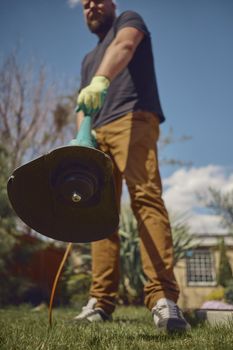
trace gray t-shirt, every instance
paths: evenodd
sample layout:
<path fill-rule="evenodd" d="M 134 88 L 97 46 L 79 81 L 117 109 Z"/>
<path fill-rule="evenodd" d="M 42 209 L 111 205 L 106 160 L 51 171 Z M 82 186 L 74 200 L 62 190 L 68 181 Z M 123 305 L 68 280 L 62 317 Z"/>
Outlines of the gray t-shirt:
<path fill-rule="evenodd" d="M 81 77 L 81 89 L 88 85 L 98 68 L 103 58 L 105 51 L 114 39 L 118 31 L 125 27 L 131 27 L 136 28 L 146 34 L 137 48 L 133 57 L 128 65 L 111 83 L 103 106 L 101 110 L 93 119 L 93 127 L 95 128 L 108 123 L 123 116 L 131 111 L 141 110 L 155 112 L 159 117 L 162 123 L 165 119 L 160 103 L 156 80 L 150 34 L 141 16 L 134 12 L 130 11 L 126 11 L 116 18 L 111 28 L 103 40 L 98 43 L 94 50 L 87 54 L 82 62 Z"/>

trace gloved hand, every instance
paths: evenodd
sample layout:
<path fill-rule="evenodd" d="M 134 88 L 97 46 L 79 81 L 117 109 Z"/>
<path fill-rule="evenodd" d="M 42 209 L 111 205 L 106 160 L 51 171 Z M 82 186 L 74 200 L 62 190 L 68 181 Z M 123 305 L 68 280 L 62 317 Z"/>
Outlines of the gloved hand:
<path fill-rule="evenodd" d="M 87 87 L 83 88 L 79 94 L 77 99 L 78 109 L 75 110 L 83 110 L 84 114 L 88 115 L 92 115 L 100 110 L 103 105 L 106 94 L 110 83 L 109 79 L 103 76 L 95 76 Z"/>

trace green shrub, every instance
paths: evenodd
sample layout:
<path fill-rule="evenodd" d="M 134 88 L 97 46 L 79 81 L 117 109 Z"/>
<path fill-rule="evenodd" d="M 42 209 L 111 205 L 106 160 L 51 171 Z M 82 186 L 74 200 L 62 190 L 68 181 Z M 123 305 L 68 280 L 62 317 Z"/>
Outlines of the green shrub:
<path fill-rule="evenodd" d="M 220 301 L 224 299 L 224 288 L 220 286 L 216 288 L 204 298 L 206 299 L 204 300 L 208 301 L 213 300 Z"/>
<path fill-rule="evenodd" d="M 85 303 L 89 297 L 89 291 L 91 283 L 91 276 L 85 273 L 81 273 L 79 274 L 70 276 L 70 277 L 67 282 L 67 292 L 69 299 L 70 304 L 73 305 Z"/>
<path fill-rule="evenodd" d="M 73 246 L 72 252 L 67 262 L 59 283 L 57 299 L 59 303 L 63 305 L 67 305 L 67 304 L 76 306 L 85 303 L 89 297 L 89 291 L 91 283 L 91 259 L 90 244 L 77 244 Z"/>
<path fill-rule="evenodd" d="M 233 280 L 230 280 L 228 283 L 226 288 L 225 289 L 224 294 L 224 298 L 227 303 L 232 304 L 233 304 Z"/>
<path fill-rule="evenodd" d="M 221 239 L 219 246 L 220 254 L 220 260 L 218 274 L 217 278 L 218 284 L 224 287 L 227 287 L 228 283 L 232 280 L 232 272 L 230 264 L 226 253 L 226 249 L 224 239 Z"/>

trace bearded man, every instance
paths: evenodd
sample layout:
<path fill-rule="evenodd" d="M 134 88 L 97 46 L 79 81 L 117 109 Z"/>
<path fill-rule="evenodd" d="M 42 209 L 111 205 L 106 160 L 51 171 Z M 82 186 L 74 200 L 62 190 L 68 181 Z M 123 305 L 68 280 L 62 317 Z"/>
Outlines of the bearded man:
<path fill-rule="evenodd" d="M 146 25 L 140 15 L 132 11 L 125 11 L 117 17 L 115 3 L 111 0 L 82 0 L 84 16 L 89 30 L 98 37 L 97 46 L 89 53 L 85 57 L 82 63 L 81 74 L 81 84 L 77 102 L 79 107 L 77 119 L 78 129 L 85 114 L 93 116 L 93 124 L 99 149 L 110 155 L 114 165 L 114 175 L 117 205 L 120 211 L 120 204 L 122 185 L 122 179 L 125 179 L 129 191 L 132 209 L 137 220 L 140 239 L 140 247 L 142 266 L 147 279 L 144 289 L 145 297 L 145 305 L 151 310 L 155 324 L 159 330 L 174 331 L 184 331 L 190 328 L 176 303 L 180 292 L 173 271 L 173 246 L 169 218 L 162 197 L 162 188 L 159 169 L 156 143 L 159 137 L 159 126 L 165 119 L 160 103 L 156 80 L 150 34 Z M 90 291 L 90 299 L 79 315 L 75 317 L 76 321 L 102 322 L 110 319 L 115 308 L 120 274 L 119 267 L 119 258 L 120 242 L 118 231 L 108 238 L 92 243 L 92 283 Z"/>

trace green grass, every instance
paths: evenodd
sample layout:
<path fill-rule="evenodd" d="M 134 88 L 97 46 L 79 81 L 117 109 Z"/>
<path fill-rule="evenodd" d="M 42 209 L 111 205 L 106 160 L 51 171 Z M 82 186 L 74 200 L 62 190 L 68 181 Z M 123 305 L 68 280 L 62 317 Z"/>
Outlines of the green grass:
<path fill-rule="evenodd" d="M 53 312 L 53 326 L 49 329 L 48 322 L 48 311 L 32 312 L 29 306 L 23 306 L 18 308 L 9 308 L 0 310 L 0 350 L 16 350 L 20 349 L 25 350 L 29 349 L 38 350 L 56 349 L 57 350 L 69 349 L 88 350 L 103 349 L 116 350 L 144 350 L 148 349 L 152 350 L 173 350 L 177 349 L 194 350 L 233 350 L 233 323 L 225 325 L 212 327 L 206 324 L 199 325 L 193 328 L 191 332 L 185 335 L 175 335 L 171 336 L 158 333 L 155 328 L 150 314 L 144 307 L 118 307 L 114 315 L 113 322 L 107 322 L 103 324 L 84 324 L 80 325 L 74 324 L 70 321 L 77 311 L 71 308 L 63 309 L 55 309 Z"/>

